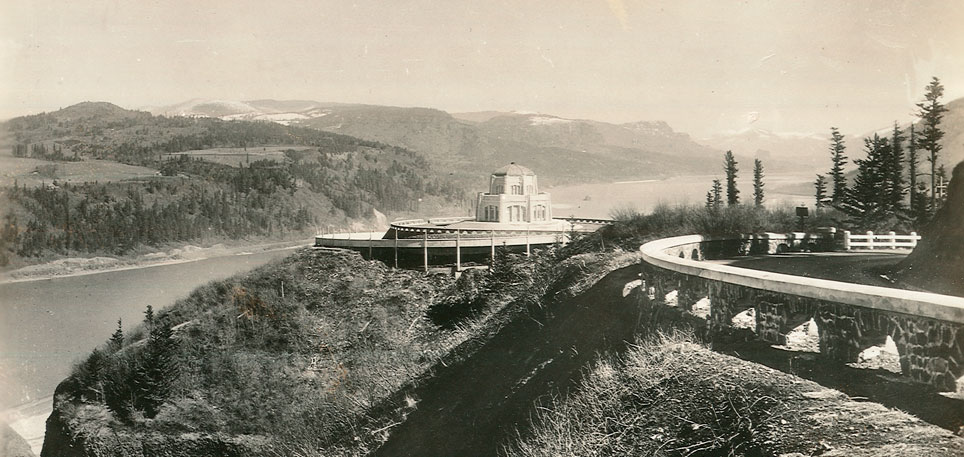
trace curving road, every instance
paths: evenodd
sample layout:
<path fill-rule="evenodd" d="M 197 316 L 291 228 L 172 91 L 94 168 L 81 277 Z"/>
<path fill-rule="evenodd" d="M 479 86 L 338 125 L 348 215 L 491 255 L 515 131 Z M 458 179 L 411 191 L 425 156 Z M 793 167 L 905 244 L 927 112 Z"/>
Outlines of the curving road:
<path fill-rule="evenodd" d="M 897 288 L 903 288 L 901 284 L 893 282 L 884 277 L 902 260 L 908 255 L 909 251 L 899 250 L 897 251 L 797 253 L 777 255 L 753 256 L 721 260 L 713 260 L 707 262 L 764 271 L 874 286 Z"/>

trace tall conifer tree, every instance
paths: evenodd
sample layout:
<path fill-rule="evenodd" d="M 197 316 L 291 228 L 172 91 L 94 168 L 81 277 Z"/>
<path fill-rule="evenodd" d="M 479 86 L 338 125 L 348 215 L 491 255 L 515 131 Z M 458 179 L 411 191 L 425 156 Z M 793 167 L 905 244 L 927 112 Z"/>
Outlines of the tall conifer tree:
<path fill-rule="evenodd" d="M 764 174 L 763 165 L 761 159 L 755 159 L 754 162 L 753 177 L 754 199 L 755 206 L 759 207 L 763 205 L 764 197 L 764 184 L 763 180 Z"/>
<path fill-rule="evenodd" d="M 932 212 L 937 209 L 936 181 L 939 156 L 942 148 L 940 141 L 945 133 L 940 128 L 940 123 L 947 108 L 940 102 L 944 89 L 937 77 L 933 77 L 932 81 L 926 86 L 924 100 L 917 104 L 921 127 L 917 141 L 920 148 L 928 152 L 927 158 L 931 168 L 930 204 Z"/>
<path fill-rule="evenodd" d="M 846 198 L 846 179 L 844 173 L 844 167 L 847 162 L 847 157 L 845 154 L 845 149 L 844 138 L 836 127 L 831 127 L 831 144 L 830 148 L 832 163 L 832 167 L 830 173 L 832 183 L 831 198 L 834 204 L 843 202 Z"/>
<path fill-rule="evenodd" d="M 737 174 L 738 170 L 737 166 L 737 162 L 734 157 L 732 151 L 726 151 L 724 158 L 724 170 L 726 178 L 727 205 L 735 205 L 739 203 L 739 191 L 736 184 Z"/>
<path fill-rule="evenodd" d="M 917 146 L 915 130 L 915 126 L 912 122 L 909 128 L 908 149 L 907 161 L 908 163 L 908 187 L 910 195 L 909 202 L 909 206 L 911 214 L 916 214 L 918 199 L 917 194 L 918 190 L 917 182 L 919 159 L 917 153 Z"/>
<path fill-rule="evenodd" d="M 814 183 L 815 189 L 815 198 L 817 207 L 824 207 L 824 202 L 827 198 L 827 181 L 825 176 L 821 174 L 818 174 Z"/>

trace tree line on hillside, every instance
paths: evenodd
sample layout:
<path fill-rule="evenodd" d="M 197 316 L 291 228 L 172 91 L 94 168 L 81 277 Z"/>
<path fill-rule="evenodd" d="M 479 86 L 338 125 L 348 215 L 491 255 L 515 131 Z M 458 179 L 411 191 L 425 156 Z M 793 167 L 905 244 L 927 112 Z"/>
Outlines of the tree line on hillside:
<path fill-rule="evenodd" d="M 159 167 L 162 177 L 139 182 L 70 184 L 58 183 L 32 188 L 16 185 L 8 193 L 10 199 L 25 210 L 26 220 L 8 212 L 0 238 L 0 264 L 8 263 L 10 254 L 26 257 L 38 256 L 48 252 L 63 254 L 74 252 L 125 254 L 142 245 L 156 246 L 170 242 L 183 242 L 207 238 L 238 239 L 251 236 L 283 236 L 288 233 L 306 231 L 323 218 L 337 216 L 339 211 L 349 218 L 368 218 L 376 208 L 382 211 L 409 211 L 414 201 L 429 195 L 440 196 L 454 203 L 463 204 L 463 192 L 452 183 L 420 177 L 415 167 L 396 160 L 379 162 L 377 153 L 348 153 L 337 156 L 311 151 L 288 150 L 284 161 L 261 160 L 233 167 L 183 155 L 164 160 Z M 312 207 L 324 206 L 325 201 L 330 202 L 328 213 L 313 212 Z"/>
<path fill-rule="evenodd" d="M 266 194 L 254 191 L 246 194 L 206 183 L 152 181 L 147 183 L 117 184 L 88 183 L 77 185 L 62 183 L 55 186 L 13 187 L 8 195 L 30 215 L 23 225 L 17 217 L 9 212 L 5 224 L 14 234 L 7 248 L 21 257 L 38 256 L 48 252 L 63 254 L 75 252 L 125 254 L 142 245 L 157 246 L 164 243 L 193 241 L 206 237 L 223 237 L 237 239 L 249 236 L 269 236 L 303 231 L 316 221 L 309 210 L 278 194 Z"/>
<path fill-rule="evenodd" d="M 153 116 L 147 113 L 118 109 L 114 116 L 82 116 L 74 118 L 58 112 L 19 117 L 6 122 L 14 137 L 12 152 L 19 157 L 33 156 L 52 141 L 58 150 L 47 152 L 47 160 L 78 160 L 84 157 L 113 160 L 134 165 L 157 167 L 163 154 L 220 147 L 251 148 L 272 145 L 310 146 L 326 153 L 340 153 L 370 149 L 397 156 L 402 156 L 427 169 L 427 162 L 414 152 L 403 148 L 305 127 L 291 126 L 262 121 L 229 121 L 213 118 Z M 60 155 L 56 155 L 64 146 L 68 149 Z"/>
<path fill-rule="evenodd" d="M 836 127 L 831 127 L 831 169 L 826 175 L 818 174 L 814 183 L 816 208 L 839 211 L 844 217 L 839 223 L 849 227 L 864 229 L 918 229 L 926 223 L 943 203 L 948 179 L 944 166 L 939 164 L 943 132 L 940 128 L 940 123 L 947 109 L 940 101 L 944 88 L 936 77 L 928 84 L 923 100 L 917 104 L 918 123 L 910 125 L 906 133 L 895 121 L 891 134 L 883 136 L 877 133 L 864 139 L 864 158 L 853 160 L 858 169 L 852 183 L 848 183 L 845 167 L 848 162 L 845 138 Z M 737 185 L 738 164 L 732 152 L 726 151 L 723 161 L 725 183 L 716 178 L 706 196 L 705 205 L 707 209 L 718 210 L 724 205 L 738 205 L 740 201 Z M 753 171 L 753 200 L 756 207 L 762 206 L 764 199 L 764 173 L 762 161 L 755 159 Z M 922 160 L 929 164 L 929 172 L 920 170 Z"/>
<path fill-rule="evenodd" d="M 25 158 L 33 158 L 51 161 L 78 161 L 82 160 L 76 151 L 73 151 L 71 155 L 64 154 L 62 146 L 55 141 L 49 149 L 45 143 L 23 144 L 14 144 L 12 147 L 12 153 L 14 157 Z"/>
<path fill-rule="evenodd" d="M 919 228 L 928 221 L 942 204 L 947 183 L 947 174 L 943 165 L 939 165 L 942 146 L 940 141 L 944 134 L 939 125 L 947 108 L 940 102 L 944 89 L 938 78 L 934 77 L 925 89 L 924 99 L 917 104 L 918 123 L 910 125 L 906 133 L 895 120 L 891 135 L 883 136 L 877 133 L 864 139 L 865 158 L 853 160 L 858 167 L 853 183 L 848 183 L 844 171 L 848 160 L 844 138 L 837 128 L 831 126 L 831 142 L 830 149 L 832 166 L 828 176 L 818 174 L 814 183 L 816 207 L 833 207 L 850 217 L 848 223 L 856 227 L 873 229 L 902 227 Z M 929 165 L 929 172 L 920 170 L 921 156 Z"/>

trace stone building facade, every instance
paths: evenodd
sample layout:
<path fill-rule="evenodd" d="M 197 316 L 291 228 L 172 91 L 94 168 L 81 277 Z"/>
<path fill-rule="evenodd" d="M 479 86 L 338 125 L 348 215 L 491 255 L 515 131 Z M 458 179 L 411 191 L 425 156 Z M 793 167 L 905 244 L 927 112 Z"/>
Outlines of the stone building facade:
<path fill-rule="evenodd" d="M 552 221 L 550 194 L 543 192 L 539 192 L 537 177 L 533 171 L 513 162 L 506 166 L 494 171 L 490 177 L 489 193 L 482 192 L 478 193 L 476 221 L 481 222 L 516 223 L 538 223 Z"/>

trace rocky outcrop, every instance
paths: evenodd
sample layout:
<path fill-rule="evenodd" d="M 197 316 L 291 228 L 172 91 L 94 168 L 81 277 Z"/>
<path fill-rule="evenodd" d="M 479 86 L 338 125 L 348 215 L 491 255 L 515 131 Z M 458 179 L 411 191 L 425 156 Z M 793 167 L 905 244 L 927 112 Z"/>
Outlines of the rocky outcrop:
<path fill-rule="evenodd" d="M 914 250 L 899 266 L 895 276 L 902 281 L 938 293 L 964 296 L 964 161 L 955 167 L 948 191 L 947 199 L 931 223 L 922 230 L 922 239 Z"/>
<path fill-rule="evenodd" d="M 85 407 L 71 402 L 68 395 L 62 393 L 63 382 L 55 395 L 53 412 L 47 420 L 45 438 L 40 457 L 241 457 L 267 455 L 270 451 L 270 443 L 266 438 L 258 436 L 230 436 L 219 434 L 193 433 L 164 433 L 154 430 L 140 430 L 98 417 L 98 411 L 78 411 Z"/>

